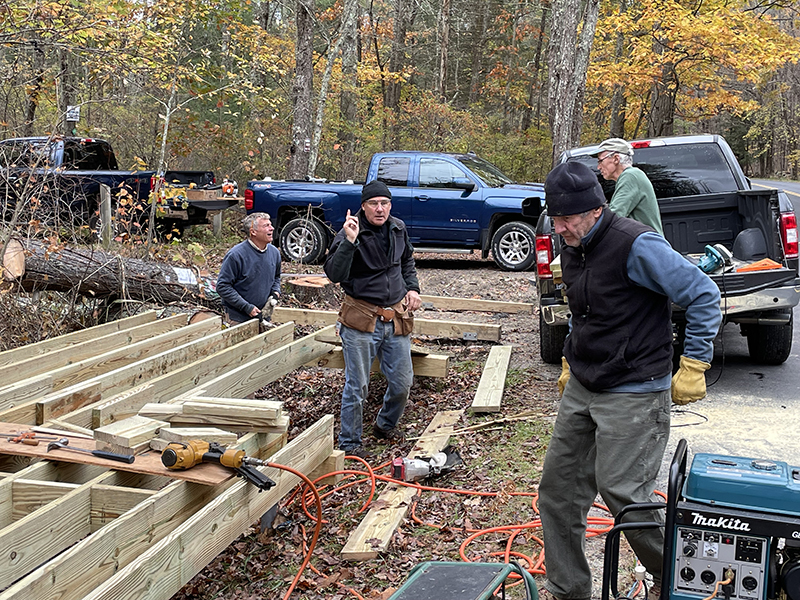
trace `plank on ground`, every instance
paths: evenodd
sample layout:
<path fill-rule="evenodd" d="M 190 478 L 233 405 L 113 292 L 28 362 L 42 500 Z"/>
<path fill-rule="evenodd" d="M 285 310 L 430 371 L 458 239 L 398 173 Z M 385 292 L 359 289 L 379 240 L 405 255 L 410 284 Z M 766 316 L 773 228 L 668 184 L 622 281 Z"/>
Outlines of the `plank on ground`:
<path fill-rule="evenodd" d="M 439 337 L 461 339 L 471 339 L 499 342 L 501 335 L 501 326 L 489 324 L 415 318 L 413 333 L 419 335 L 428 335 L 434 337 Z M 338 313 L 334 311 L 295 309 L 278 307 L 273 312 L 272 321 L 278 323 L 292 321 L 301 325 L 321 326 L 335 323 L 338 317 Z"/>
<path fill-rule="evenodd" d="M 535 309 L 535 305 L 531 303 L 526 303 L 486 300 L 485 299 L 465 298 L 424 295 L 420 295 L 423 309 L 434 308 L 445 311 L 465 311 L 488 312 L 500 312 L 512 314 L 522 313 L 525 314 L 532 314 Z"/>
<path fill-rule="evenodd" d="M 187 322 L 186 316 L 179 314 L 174 316 L 143 324 L 121 331 L 111 332 L 106 335 L 75 344 L 66 348 L 52 351 L 44 355 L 36 356 L 11 364 L 0 372 L 0 385 L 5 386 L 44 373 L 48 372 L 115 349 L 130 345 L 185 326 Z"/>
<path fill-rule="evenodd" d="M 127 347 L 110 351 L 60 368 L 45 374 L 23 380 L 0 390 L 0 409 L 5 409 L 22 401 L 31 400 L 110 371 L 159 353 L 168 348 L 200 338 L 220 328 L 221 320 L 217 319 L 186 326 L 137 343 Z M 6 410 L 0 413 L 0 418 L 6 418 Z"/>
<path fill-rule="evenodd" d="M 91 535 L 49 562 L 44 564 L 0 594 L 1 600 L 82 600 L 98 583 L 106 580 L 176 528 L 204 504 L 211 497 L 222 493 L 236 482 L 231 480 L 214 488 L 199 486 L 183 481 L 174 481 L 149 498 L 138 504 L 127 513 L 104 527 L 101 532 Z M 274 453 L 272 436 L 253 434 L 241 438 L 237 446 L 251 456 L 266 458 Z M 122 474 L 117 472 L 116 485 L 127 485 Z M 37 464 L 49 467 L 53 464 L 45 461 Z"/>
<path fill-rule="evenodd" d="M 293 324 L 289 323 L 245 340 L 185 366 L 150 380 L 141 385 L 118 394 L 108 400 L 92 406 L 90 410 L 91 414 L 90 426 L 96 428 L 116 420 L 136 414 L 145 404 L 168 401 L 233 369 L 290 342 L 293 336 Z M 79 419 L 84 420 L 83 409 L 72 413 L 66 418 L 75 422 Z M 230 331 L 237 328 L 231 328 L 224 331 Z"/>
<path fill-rule="evenodd" d="M 95 589 L 84 596 L 85 600 L 117 600 L 121 598 L 146 597 L 150 600 L 168 600 L 186 583 L 293 488 L 300 481 L 298 477 L 285 471 L 267 468 L 263 471 L 278 484 L 270 490 L 258 493 L 245 481 L 237 481 L 219 496 L 199 510 L 165 538 L 151 546 L 139 557 L 106 580 L 100 581 Z M 309 473 L 328 457 L 333 449 L 333 416 L 326 415 L 274 455 L 271 461 L 289 466 L 303 473 Z"/>
<path fill-rule="evenodd" d="M 412 354 L 412 361 L 413 371 L 415 376 L 437 377 L 441 378 L 447 376 L 449 365 L 449 355 L 438 355 L 430 354 L 421 356 Z M 341 348 L 335 348 L 316 360 L 306 364 L 312 366 L 341 369 L 345 367 L 343 355 Z M 379 360 L 376 358 L 371 368 L 371 372 L 380 372 L 380 367 Z"/>
<path fill-rule="evenodd" d="M 341 553 L 342 559 L 355 561 L 375 558 L 379 553 L 387 550 L 391 537 L 404 518 L 417 489 L 390 483 L 379 496 L 376 502 L 376 507 L 371 508 L 354 532 L 350 536 Z M 445 448 L 456 423 L 461 419 L 464 410 L 438 412 L 408 455 L 409 459 L 418 456 L 429 456 Z"/>
<path fill-rule="evenodd" d="M 496 412 L 500 410 L 504 387 L 512 350 L 512 346 L 492 346 L 482 373 L 476 393 L 470 408 L 470 412 Z"/>
<path fill-rule="evenodd" d="M 36 356 L 40 356 L 50 352 L 105 335 L 116 331 L 120 331 L 146 323 L 156 321 L 157 311 L 147 311 L 136 315 L 108 323 L 88 328 L 9 350 L 0 353 L 0 368 L 4 366 Z"/>

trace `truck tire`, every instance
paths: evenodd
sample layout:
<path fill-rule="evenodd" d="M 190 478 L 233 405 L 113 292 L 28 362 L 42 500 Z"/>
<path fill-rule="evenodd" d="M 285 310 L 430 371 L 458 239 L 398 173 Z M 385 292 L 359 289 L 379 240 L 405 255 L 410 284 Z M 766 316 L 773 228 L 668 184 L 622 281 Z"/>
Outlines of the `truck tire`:
<path fill-rule="evenodd" d="M 290 221 L 283 227 L 280 233 L 280 247 L 286 259 L 293 262 L 300 262 L 308 264 L 319 264 L 325 256 L 327 248 L 327 237 L 323 225 L 314 219 L 298 218 Z"/>
<path fill-rule="evenodd" d="M 560 364 L 563 351 L 564 343 L 569 331 L 568 325 L 550 325 L 546 324 L 540 312 L 539 319 L 540 347 L 540 354 L 543 361 L 549 364 Z"/>
<path fill-rule="evenodd" d="M 501 225 L 494 234 L 492 240 L 492 253 L 494 261 L 501 269 L 509 271 L 524 271 L 530 269 L 535 263 L 536 258 L 535 245 L 535 229 L 529 224 L 522 221 L 515 221 Z"/>
<path fill-rule="evenodd" d="M 790 313 L 789 323 L 781 325 L 748 325 L 746 331 L 747 343 L 750 356 L 753 361 L 759 364 L 776 365 L 784 363 L 788 358 L 791 352 L 793 333 L 793 314 Z"/>

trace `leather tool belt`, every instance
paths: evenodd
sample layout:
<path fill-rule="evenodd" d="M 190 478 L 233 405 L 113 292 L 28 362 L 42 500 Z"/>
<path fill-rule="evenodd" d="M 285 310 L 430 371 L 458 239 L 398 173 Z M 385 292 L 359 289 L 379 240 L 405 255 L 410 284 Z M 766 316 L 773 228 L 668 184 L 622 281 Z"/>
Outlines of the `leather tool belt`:
<path fill-rule="evenodd" d="M 405 310 L 401 302 L 389 307 L 381 307 L 362 300 L 346 295 L 339 313 L 338 321 L 348 327 L 364 332 L 374 332 L 376 322 L 379 318 L 383 322 L 394 322 L 395 335 L 409 335 L 413 329 L 413 313 Z"/>

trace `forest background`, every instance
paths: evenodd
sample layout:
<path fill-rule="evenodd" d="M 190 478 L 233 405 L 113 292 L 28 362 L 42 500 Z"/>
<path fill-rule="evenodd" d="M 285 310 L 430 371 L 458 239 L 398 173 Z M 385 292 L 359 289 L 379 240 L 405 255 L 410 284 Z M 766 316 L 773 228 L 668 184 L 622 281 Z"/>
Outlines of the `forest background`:
<path fill-rule="evenodd" d="M 571 146 L 596 142 L 610 136 L 634 138 L 689 133 L 720 133 L 728 139 L 749 175 L 797 177 L 800 164 L 800 10 L 795 2 L 759 0 L 327 0 L 252 1 L 248 0 L 8 0 L 0 3 L 0 137 L 65 134 L 108 139 L 116 149 L 121 168 L 210 169 L 239 181 L 264 177 L 363 179 L 371 153 L 386 150 L 474 151 L 498 165 L 517 181 L 542 181 L 559 152 Z M 65 120 L 67 106 L 81 106 L 77 124 Z"/>

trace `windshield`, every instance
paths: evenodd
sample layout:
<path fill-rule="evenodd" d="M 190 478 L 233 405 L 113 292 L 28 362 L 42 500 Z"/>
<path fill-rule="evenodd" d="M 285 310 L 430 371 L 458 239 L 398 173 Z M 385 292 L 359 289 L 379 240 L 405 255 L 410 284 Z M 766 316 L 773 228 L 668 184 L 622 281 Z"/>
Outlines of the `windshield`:
<path fill-rule="evenodd" d="M 515 183 L 503 173 L 496 166 L 485 160 L 477 157 L 469 156 L 460 156 L 456 158 L 471 170 L 483 180 L 489 187 L 502 187 L 507 184 Z"/>
<path fill-rule="evenodd" d="M 41 141 L 18 140 L 5 142 L 0 143 L 0 165 L 12 167 L 21 167 L 40 168 L 45 166 L 50 157 L 50 149 L 47 142 Z"/>

